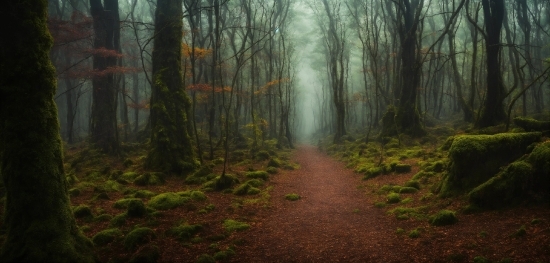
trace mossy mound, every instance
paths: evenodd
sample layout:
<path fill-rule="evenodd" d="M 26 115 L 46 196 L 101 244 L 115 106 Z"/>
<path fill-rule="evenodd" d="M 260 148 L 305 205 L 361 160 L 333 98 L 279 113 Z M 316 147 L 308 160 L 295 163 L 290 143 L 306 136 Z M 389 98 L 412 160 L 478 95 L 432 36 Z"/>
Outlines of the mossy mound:
<path fill-rule="evenodd" d="M 186 178 L 185 181 L 188 184 L 200 184 L 204 183 L 208 180 L 209 174 L 210 176 L 213 172 L 212 165 L 203 165 L 203 166 L 191 175 Z"/>
<path fill-rule="evenodd" d="M 429 222 L 431 225 L 438 226 L 450 225 L 454 224 L 458 222 L 458 220 L 454 211 L 446 210 L 442 210 L 437 213 L 429 218 Z"/>
<path fill-rule="evenodd" d="M 285 195 L 285 199 L 291 201 L 296 201 L 302 198 L 301 197 L 301 196 L 297 194 L 293 193 Z"/>
<path fill-rule="evenodd" d="M 538 131 L 542 132 L 543 131 L 550 131 L 550 121 L 541 121 L 533 119 L 518 117 L 517 117 L 513 119 L 514 123 L 514 124 L 522 128 L 527 132 Z"/>
<path fill-rule="evenodd" d="M 255 179 L 259 179 L 268 180 L 269 178 L 269 173 L 265 171 L 254 171 L 252 172 L 248 172 L 244 175 L 248 178 Z"/>
<path fill-rule="evenodd" d="M 148 205 L 150 207 L 157 210 L 166 210 L 175 208 L 184 204 L 190 200 L 190 198 L 188 197 L 184 197 L 176 193 L 170 192 L 166 192 L 168 193 L 163 193 L 153 197 L 149 200 Z"/>
<path fill-rule="evenodd" d="M 164 176 L 165 178 L 164 173 L 145 173 L 135 178 L 134 183 L 135 184 L 140 186 L 155 185 L 160 185 L 164 184 L 165 181 Z"/>
<path fill-rule="evenodd" d="M 239 180 L 235 177 L 234 176 L 229 174 L 224 174 L 226 175 L 223 175 L 216 177 L 214 181 L 213 186 L 215 190 L 220 191 L 233 187 L 234 185 L 239 183 Z"/>
<path fill-rule="evenodd" d="M 122 226 L 126 223 L 127 217 L 128 217 L 126 213 L 121 213 L 112 218 L 110 222 L 110 226 L 113 227 L 118 227 Z"/>
<path fill-rule="evenodd" d="M 390 204 L 395 203 L 397 203 L 401 201 L 400 195 L 397 193 L 391 193 L 386 196 L 386 202 Z"/>
<path fill-rule="evenodd" d="M 276 174 L 278 173 L 278 169 L 275 167 L 270 166 L 266 168 L 266 172 L 268 172 L 270 174 Z"/>
<path fill-rule="evenodd" d="M 240 231 L 246 230 L 250 228 L 250 225 L 246 223 L 230 219 L 228 219 L 224 221 L 223 224 L 224 227 L 227 232 Z"/>
<path fill-rule="evenodd" d="M 127 209 L 130 202 L 135 201 L 141 201 L 141 199 L 137 198 L 123 198 L 125 199 L 120 199 L 116 201 L 113 205 L 114 208 L 121 209 Z"/>
<path fill-rule="evenodd" d="M 407 164 L 399 163 L 394 165 L 392 170 L 396 172 L 397 173 L 407 173 L 411 171 L 411 165 Z"/>
<path fill-rule="evenodd" d="M 182 197 L 192 199 L 190 200 L 199 201 L 203 201 L 207 200 L 207 196 L 201 191 L 195 190 L 191 190 L 187 191 L 184 191 L 175 193 Z"/>
<path fill-rule="evenodd" d="M 137 199 L 139 200 L 132 200 L 128 203 L 127 210 L 127 215 L 130 217 L 142 217 L 146 215 L 147 215 L 147 210 L 143 202 L 144 201 Z"/>
<path fill-rule="evenodd" d="M 137 177 L 141 176 L 138 173 L 134 172 L 127 172 L 118 176 L 117 179 L 122 179 L 128 181 L 134 181 Z"/>
<path fill-rule="evenodd" d="M 402 187 L 399 191 L 399 193 L 404 194 L 412 193 L 416 193 L 418 190 L 417 188 L 411 187 Z"/>
<path fill-rule="evenodd" d="M 95 235 L 92 238 L 92 242 L 97 246 L 104 246 L 112 242 L 118 237 L 122 237 L 123 235 L 122 231 L 120 229 L 116 228 L 111 228 L 99 232 Z"/>
<path fill-rule="evenodd" d="M 147 190 L 139 190 L 132 194 L 131 195 L 132 197 L 137 198 L 150 198 L 156 195 L 158 195 L 157 194 L 151 191 Z"/>
<path fill-rule="evenodd" d="M 214 254 L 214 259 L 218 261 L 224 261 L 230 258 L 236 254 L 234 250 L 230 248 L 226 249 L 228 250 L 219 251 Z"/>
<path fill-rule="evenodd" d="M 93 214 L 90 207 L 86 205 L 79 205 L 73 209 L 73 214 L 75 218 L 82 218 L 86 217 L 90 218 L 93 217 Z"/>
<path fill-rule="evenodd" d="M 179 241 L 185 241 L 190 239 L 193 237 L 203 229 L 202 225 L 196 225 L 182 224 L 184 225 L 177 226 L 169 230 L 169 234 L 170 234 L 177 237 Z"/>
<path fill-rule="evenodd" d="M 133 230 L 129 233 L 126 236 L 123 243 L 124 247 L 129 250 L 133 250 L 139 246 L 145 244 L 149 242 L 156 237 L 154 230 L 144 227 L 140 227 Z"/>
<path fill-rule="evenodd" d="M 151 245 L 145 245 L 134 254 L 132 256 L 128 262 L 129 263 L 152 263 L 157 262 L 160 257 L 160 250 L 157 246 Z"/>
<path fill-rule="evenodd" d="M 255 185 L 257 186 L 258 184 L 254 182 L 260 181 L 257 179 L 252 179 L 240 185 L 233 190 L 233 194 L 238 195 L 251 195 L 258 194 L 260 191 Z"/>
<path fill-rule="evenodd" d="M 505 134 L 487 135 L 464 135 L 455 137 L 449 151 L 449 155 L 450 161 L 449 170 L 442 183 L 441 192 L 442 196 L 448 196 L 457 193 L 468 191 L 483 183 L 496 174 L 500 168 L 523 155 L 527 150 L 528 146 L 535 142 L 539 141 L 541 137 L 541 133 L 503 133 Z"/>
<path fill-rule="evenodd" d="M 530 197 L 529 194 L 537 193 L 533 197 L 533 199 L 547 199 L 550 194 L 550 140 L 536 146 L 529 156 L 516 161 L 512 163 L 499 173 L 484 183 L 473 189 L 468 195 L 471 203 L 480 207 L 489 208 L 497 208 L 513 204 Z"/>

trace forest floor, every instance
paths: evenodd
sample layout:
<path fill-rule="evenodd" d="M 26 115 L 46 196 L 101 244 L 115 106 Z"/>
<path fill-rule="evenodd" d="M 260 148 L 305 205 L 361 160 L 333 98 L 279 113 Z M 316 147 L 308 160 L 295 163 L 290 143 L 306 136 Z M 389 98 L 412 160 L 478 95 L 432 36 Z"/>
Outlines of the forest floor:
<path fill-rule="evenodd" d="M 421 157 L 402 160 L 412 166 L 410 172 L 398 174 L 392 173 L 365 180 L 342 162 L 326 154 L 314 146 L 302 145 L 278 156 L 287 163 L 297 163 L 296 169 L 280 169 L 258 188 L 258 192 L 246 195 L 236 195 L 234 190 L 218 192 L 206 190 L 205 185 L 189 185 L 184 178 L 172 176 L 166 178 L 163 184 L 142 186 L 113 179 L 113 171 L 130 171 L 121 176 L 143 173 L 138 163 L 143 159 L 138 149 L 130 158 L 138 164 L 124 166 L 121 160 L 114 161 L 110 156 L 94 157 L 84 145 L 67 150 L 67 170 L 77 174 L 78 181 L 73 182 L 71 200 L 80 229 L 95 242 L 100 262 L 332 262 L 550 262 L 550 207 L 543 205 L 534 206 L 528 205 L 471 214 L 457 213 L 458 223 L 448 226 L 433 226 L 428 223 L 428 216 L 442 209 L 460 211 L 467 203 L 461 198 L 441 199 L 432 194 L 429 187 L 422 187 L 417 193 L 401 194 L 402 201 L 392 204 L 386 200 L 388 192 L 380 191 L 386 187 L 404 185 L 420 168 Z M 199 190 L 203 190 L 206 197 L 184 202 L 170 209 L 151 210 L 152 199 L 163 193 L 176 193 L 183 197 Z M 120 204 L 129 199 L 137 199 L 148 205 L 147 215 L 132 216 Z M 242 181 L 248 171 L 265 169 L 267 161 L 232 166 L 231 173 L 236 174 Z M 134 230 L 147 228 L 149 232 L 132 241 Z M 300 199 L 293 201 L 286 199 L 287 194 L 298 194 Z M 107 232 L 115 235 L 101 240 L 99 233 Z M 89 213 L 77 214 L 77 209 L 89 207 Z"/>

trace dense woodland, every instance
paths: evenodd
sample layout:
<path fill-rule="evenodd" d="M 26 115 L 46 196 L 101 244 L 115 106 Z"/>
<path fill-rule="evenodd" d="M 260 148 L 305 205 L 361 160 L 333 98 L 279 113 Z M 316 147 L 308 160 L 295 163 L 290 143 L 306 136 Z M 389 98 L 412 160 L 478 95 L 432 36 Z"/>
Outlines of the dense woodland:
<path fill-rule="evenodd" d="M 364 178 L 361 185 L 372 204 L 400 220 L 427 225 L 408 237 L 415 238 L 426 228 L 455 224 L 461 216 L 506 207 L 533 204 L 533 216 L 547 216 L 550 184 L 550 0 L 369 0 L 272 0 L 37 0 L 11 1 L 0 13 L 2 30 L 12 32 L 0 40 L 0 166 L 1 183 L 0 256 L 5 262 L 38 261 L 69 262 L 169 262 L 177 259 L 162 250 L 169 247 L 186 254 L 182 262 L 242 261 L 251 258 L 238 258 L 240 231 L 248 229 L 257 212 L 263 218 L 278 187 L 269 183 L 269 177 L 301 170 L 295 157 L 297 145 L 309 144 L 341 161 Z M 538 220 L 528 236 L 525 245 L 549 243 L 550 218 L 530 218 Z M 528 262 L 550 260 L 550 247 L 545 245 L 534 252 L 509 256 L 494 253 L 492 261 L 511 259 Z M 448 254 L 447 261 L 471 262 L 483 250 L 469 249 L 475 252 Z M 223 220 L 225 231 L 210 225 Z M 192 222 L 172 218 L 182 214 Z M 414 194 L 412 198 L 401 198 L 399 194 Z M 401 204 L 405 210 L 396 210 L 395 204 Z"/>

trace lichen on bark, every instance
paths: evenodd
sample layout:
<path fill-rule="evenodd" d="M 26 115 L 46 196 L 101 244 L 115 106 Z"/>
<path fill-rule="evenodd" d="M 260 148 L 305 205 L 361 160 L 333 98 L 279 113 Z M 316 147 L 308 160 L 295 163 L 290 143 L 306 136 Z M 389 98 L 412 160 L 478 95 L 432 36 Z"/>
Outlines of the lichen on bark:
<path fill-rule="evenodd" d="M 54 68 L 49 59 L 49 52 L 52 45 L 52 39 L 47 28 L 47 1 L 43 0 L 33 1 L 8 1 L 0 11 L 0 17 L 11 21 L 0 21 L 3 27 L 10 27 L 5 32 L 17 32 L 0 40 L 0 111 L 0 173 L 6 189 L 5 210 L 3 224 L 6 229 L 6 238 L 0 253 L 0 262 L 92 262 L 97 261 L 92 251 L 94 245 L 78 230 L 70 205 L 62 159 L 61 141 L 57 116 L 57 109 L 53 99 L 56 89 L 56 81 Z"/>

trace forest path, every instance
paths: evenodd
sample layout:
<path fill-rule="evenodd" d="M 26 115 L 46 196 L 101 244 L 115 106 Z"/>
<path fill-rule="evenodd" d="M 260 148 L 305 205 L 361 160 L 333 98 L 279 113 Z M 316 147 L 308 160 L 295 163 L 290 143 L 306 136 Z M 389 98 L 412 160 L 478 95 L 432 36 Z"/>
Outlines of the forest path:
<path fill-rule="evenodd" d="M 399 243 L 394 244 L 385 237 L 394 235 L 384 210 L 375 208 L 363 191 L 357 187 L 361 182 L 361 178 L 342 163 L 335 160 L 320 151 L 314 146 L 300 145 L 292 159 L 301 165 L 301 169 L 270 177 L 273 188 L 271 192 L 272 207 L 268 211 L 267 215 L 260 220 L 247 232 L 246 245 L 239 247 L 234 262 L 397 262 L 408 257 L 397 254 Z M 285 200 L 284 196 L 290 193 L 300 194 L 301 199 L 293 202 Z"/>

